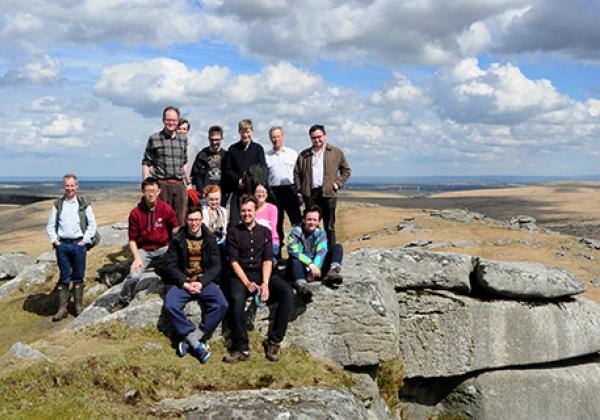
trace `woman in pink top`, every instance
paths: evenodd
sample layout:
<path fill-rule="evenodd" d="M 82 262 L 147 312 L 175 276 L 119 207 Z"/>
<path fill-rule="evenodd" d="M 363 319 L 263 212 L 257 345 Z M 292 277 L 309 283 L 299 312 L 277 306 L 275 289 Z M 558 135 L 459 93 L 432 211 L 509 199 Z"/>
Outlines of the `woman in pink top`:
<path fill-rule="evenodd" d="M 278 255 L 280 248 L 280 240 L 277 231 L 278 210 L 276 206 L 266 201 L 268 196 L 268 190 L 266 184 L 260 183 L 256 186 L 254 194 L 259 203 L 256 214 L 256 222 L 270 229 L 272 233 L 273 253 L 274 255 Z"/>

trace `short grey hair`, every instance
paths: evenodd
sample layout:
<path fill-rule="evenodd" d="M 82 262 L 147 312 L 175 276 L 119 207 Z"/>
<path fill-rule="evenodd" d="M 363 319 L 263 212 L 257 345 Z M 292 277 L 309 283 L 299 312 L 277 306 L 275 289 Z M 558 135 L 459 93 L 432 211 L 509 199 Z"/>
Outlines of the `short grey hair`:
<path fill-rule="evenodd" d="M 272 133 L 277 130 L 281 131 L 282 134 L 284 134 L 284 131 L 282 127 L 280 126 L 274 126 L 269 129 L 269 137 L 272 137 Z"/>

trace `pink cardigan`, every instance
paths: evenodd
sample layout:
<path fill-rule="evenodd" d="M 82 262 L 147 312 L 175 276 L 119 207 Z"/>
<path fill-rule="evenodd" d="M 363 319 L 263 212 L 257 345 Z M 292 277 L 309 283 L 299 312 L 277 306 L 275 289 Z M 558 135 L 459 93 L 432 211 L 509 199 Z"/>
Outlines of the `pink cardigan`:
<path fill-rule="evenodd" d="M 262 211 L 257 211 L 256 216 L 256 222 L 270 229 L 272 233 L 272 240 L 273 244 L 279 244 L 280 240 L 277 232 L 277 228 L 278 210 L 276 206 L 268 202 L 266 206 Z"/>

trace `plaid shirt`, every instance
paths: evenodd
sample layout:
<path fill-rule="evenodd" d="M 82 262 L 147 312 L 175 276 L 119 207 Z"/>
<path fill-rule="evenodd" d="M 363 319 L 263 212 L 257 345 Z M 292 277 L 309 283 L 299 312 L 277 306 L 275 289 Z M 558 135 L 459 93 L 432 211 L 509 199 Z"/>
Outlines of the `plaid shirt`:
<path fill-rule="evenodd" d="M 187 162 L 187 147 L 188 143 L 186 135 L 177 134 L 173 139 L 163 130 L 150 136 L 147 143 L 143 159 L 142 164 L 148 166 L 153 166 L 153 175 L 159 179 L 173 178 L 180 179 L 184 179 L 184 174 L 183 167 Z"/>

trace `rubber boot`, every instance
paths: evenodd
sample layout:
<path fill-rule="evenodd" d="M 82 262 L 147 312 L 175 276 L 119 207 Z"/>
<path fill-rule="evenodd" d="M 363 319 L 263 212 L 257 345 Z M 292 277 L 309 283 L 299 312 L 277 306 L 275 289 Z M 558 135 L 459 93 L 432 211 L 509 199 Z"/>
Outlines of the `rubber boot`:
<path fill-rule="evenodd" d="M 59 321 L 66 318 L 68 315 L 67 307 L 70 295 L 70 291 L 68 287 L 62 286 L 57 289 L 58 293 L 59 303 L 59 308 L 56 314 L 52 318 L 53 321 Z"/>
<path fill-rule="evenodd" d="M 83 302 L 84 286 L 83 282 L 79 283 L 74 284 L 73 289 L 74 298 L 75 306 L 75 316 L 79 316 L 83 311 L 84 309 Z"/>

